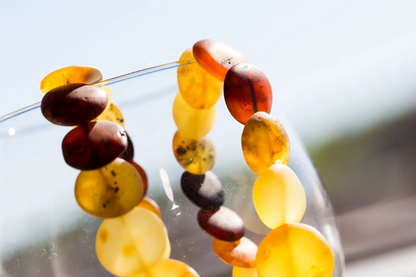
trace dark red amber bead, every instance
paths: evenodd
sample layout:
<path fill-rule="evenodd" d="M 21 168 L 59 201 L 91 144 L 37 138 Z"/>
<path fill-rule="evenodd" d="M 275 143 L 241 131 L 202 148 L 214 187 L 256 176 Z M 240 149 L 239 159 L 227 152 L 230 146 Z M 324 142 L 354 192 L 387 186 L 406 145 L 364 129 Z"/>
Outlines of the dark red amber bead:
<path fill-rule="evenodd" d="M 94 86 L 82 84 L 68 84 L 53 89 L 46 94 L 44 96 L 41 103 L 41 109 L 42 113 L 47 120 L 57 125 L 70 126 L 76 126 L 90 121 L 102 113 L 106 108 L 108 101 L 107 93 L 102 89 Z"/>
<path fill-rule="evenodd" d="M 235 241 L 241 239 L 245 233 L 245 229 L 243 221 L 235 212 L 227 208 L 222 206 L 217 210 L 212 210 L 202 209 L 198 212 L 197 219 L 200 226 L 204 231 L 215 238 L 225 241 Z"/>
<path fill-rule="evenodd" d="M 270 113 L 272 102 L 272 92 L 270 84 L 267 78 L 263 72 L 255 66 L 250 64 L 239 64 L 232 67 L 227 73 L 224 84 L 224 97 L 228 108 L 233 117 L 240 123 L 245 124 L 250 117 L 255 113 L 259 111 Z"/>
<path fill-rule="evenodd" d="M 131 163 L 139 173 L 142 179 L 143 185 L 143 196 L 147 196 L 146 195 L 148 188 L 148 179 L 146 174 L 144 170 L 140 165 L 133 161 Z"/>
<path fill-rule="evenodd" d="M 202 175 L 195 175 L 185 171 L 182 176 L 181 181 L 181 187 L 184 193 L 188 198 L 191 201 L 196 205 L 204 209 L 209 209 L 211 210 L 216 209 L 221 206 L 224 202 L 225 193 L 221 183 L 217 176 L 213 172 L 209 171 Z"/>
<path fill-rule="evenodd" d="M 126 133 L 127 138 L 128 142 L 128 144 L 127 148 L 119 157 L 125 160 L 130 163 L 134 162 L 133 161 L 134 155 L 134 147 L 132 142 L 128 134 Z"/>
<path fill-rule="evenodd" d="M 111 162 L 127 149 L 127 139 L 125 131 L 119 124 L 108 121 L 97 121 L 83 124 L 70 131 L 64 138 L 62 144 L 62 148 L 64 159 L 68 165 L 81 170 L 90 170 L 97 169 Z"/>

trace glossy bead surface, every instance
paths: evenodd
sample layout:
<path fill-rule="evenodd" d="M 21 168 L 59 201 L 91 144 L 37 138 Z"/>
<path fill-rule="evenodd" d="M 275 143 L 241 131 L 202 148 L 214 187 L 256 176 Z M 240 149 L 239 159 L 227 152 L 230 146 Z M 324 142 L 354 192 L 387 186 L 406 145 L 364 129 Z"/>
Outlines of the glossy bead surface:
<path fill-rule="evenodd" d="M 220 181 L 216 175 L 210 171 L 205 172 L 205 174 L 201 175 L 195 175 L 185 171 L 181 178 L 181 186 L 182 190 L 187 197 L 191 201 L 196 205 L 204 209 L 208 209 L 212 210 L 218 208 L 224 204 L 225 193 L 222 185 Z"/>
<path fill-rule="evenodd" d="M 232 48 L 220 42 L 212 40 L 201 40 L 194 44 L 193 49 L 193 54 L 198 64 L 202 66 L 207 72 L 218 79 L 219 81 L 224 82 L 224 80 L 228 70 L 233 66 L 240 63 L 246 63 L 247 61 L 239 52 Z"/>
<path fill-rule="evenodd" d="M 255 268 L 249 268 L 233 267 L 232 276 L 233 277 L 258 277 L 257 273 Z"/>
<path fill-rule="evenodd" d="M 118 156 L 121 158 L 129 162 L 129 163 L 133 163 L 134 153 L 134 147 L 132 142 L 129 136 L 126 131 L 127 140 L 128 142 L 126 150 L 120 155 Z"/>
<path fill-rule="evenodd" d="M 127 149 L 127 137 L 123 128 L 119 125 L 115 123 L 107 121 L 98 121 L 96 122 L 90 122 L 79 126 L 69 132 L 64 138 L 62 144 L 62 149 L 64 158 L 67 164 L 77 169 L 84 170 L 91 170 L 99 168 L 111 162 Z"/>
<path fill-rule="evenodd" d="M 214 147 L 210 139 L 206 137 L 199 140 L 188 139 L 184 137 L 177 131 L 174 136 L 172 144 L 174 155 L 178 162 L 184 169 L 193 174 L 203 174 L 214 166 L 215 160 L 215 152 Z"/>
<path fill-rule="evenodd" d="M 307 276 L 313 276 L 328 277 L 332 276 L 334 265 L 334 256 L 328 243 L 324 237 L 315 229 L 305 224 L 296 223 L 298 224 L 289 224 L 283 225 L 270 232 L 263 240 L 259 246 L 256 258 L 256 269 L 259 277 L 271 277 L 292 276 L 296 277 Z"/>
<path fill-rule="evenodd" d="M 243 63 L 234 66 L 229 70 L 225 78 L 224 85 L 224 98 L 228 109 L 233 117 L 240 123 L 245 124 L 250 117 L 255 113 L 259 111 L 270 113 L 272 102 L 272 90 L 269 81 L 263 72 L 255 66 L 250 64 Z"/>
<path fill-rule="evenodd" d="M 188 265 L 180 261 L 172 259 L 163 259 L 157 264 L 146 272 L 138 275 L 130 276 L 133 277 L 199 277 L 198 273 L 192 268 Z"/>
<path fill-rule="evenodd" d="M 111 103 L 111 104 L 107 106 L 105 110 L 97 117 L 93 120 L 95 121 L 102 120 L 110 121 L 118 124 L 122 127 L 124 128 L 124 119 L 122 114 L 118 107 L 115 104 Z"/>
<path fill-rule="evenodd" d="M 241 139 L 242 149 L 245 160 L 250 169 L 257 174 L 260 174 L 266 170 L 272 165 L 278 163 L 283 164 L 287 164 L 289 160 L 290 150 L 290 145 L 288 136 L 283 126 L 278 119 L 264 112 L 259 112 L 250 117 L 244 128 Z"/>
<path fill-rule="evenodd" d="M 204 231 L 215 238 L 225 241 L 235 241 L 239 240 L 243 237 L 245 233 L 245 229 L 243 221 L 235 212 L 223 206 L 216 210 L 210 210 L 202 209 L 198 212 L 197 219 L 200 226 Z"/>
<path fill-rule="evenodd" d="M 140 165 L 133 161 L 131 163 L 139 173 L 142 179 L 144 189 L 143 189 L 144 191 L 143 195 L 145 196 L 147 194 L 148 188 L 148 180 L 147 175 L 143 168 Z"/>
<path fill-rule="evenodd" d="M 91 121 L 103 112 L 107 106 L 108 100 L 107 93 L 98 87 L 80 84 L 70 84 L 61 86 L 50 91 L 43 98 L 41 104 L 41 111 L 44 117 L 53 124 L 65 126 L 72 126 L 77 125 Z"/>
<path fill-rule="evenodd" d="M 232 242 L 223 241 L 216 239 L 213 242 L 213 249 L 216 254 L 221 260 L 230 265 L 235 266 L 247 268 L 255 268 L 255 259 L 257 251 L 257 245 L 246 237 L 242 237 L 240 240 Z"/>
<path fill-rule="evenodd" d="M 211 75 L 196 62 L 189 64 L 178 67 L 177 75 L 179 90 L 185 101 L 192 107 L 196 109 L 207 109 L 213 106 L 217 101 L 221 95 L 224 84 Z M 192 48 L 185 51 L 180 58 L 180 61 L 188 59 L 193 59 Z"/>
<path fill-rule="evenodd" d="M 41 82 L 40 89 L 44 94 L 55 88 L 63 85 L 76 83 L 87 84 L 92 84 L 98 82 L 102 80 L 102 74 L 97 68 L 88 66 L 69 66 L 57 70 L 48 74 Z"/>
<path fill-rule="evenodd" d="M 83 171 L 79 174 L 75 184 L 75 197 L 80 207 L 89 214 L 97 217 L 106 218 L 110 218 L 120 216 L 125 214 L 138 205 L 143 197 L 143 184 L 140 175 L 131 164 L 119 158 L 109 164 L 99 169 Z"/>
<path fill-rule="evenodd" d="M 146 209 L 152 212 L 158 216 L 160 218 L 161 218 L 161 214 L 160 209 L 158 205 L 153 199 L 146 197 L 145 198 L 144 197 L 140 203 L 139 203 L 138 207 Z"/>
<path fill-rule="evenodd" d="M 178 93 L 175 99 L 173 106 L 173 115 L 174 121 L 179 131 L 184 137 L 197 140 L 204 137 L 211 130 L 214 125 L 216 117 L 216 107 L 214 106 L 208 109 L 200 110 L 193 108 L 186 103 L 180 93 Z"/>
<path fill-rule="evenodd" d="M 273 165 L 259 176 L 256 181 L 253 188 L 253 200 L 255 208 L 260 218 L 266 226 L 272 229 L 287 223 L 297 223 L 301 221 L 306 209 L 306 198 L 305 191 L 299 179 L 293 171 L 288 166 L 280 164 Z"/>
<path fill-rule="evenodd" d="M 105 219 L 102 223 L 97 233 L 96 242 L 96 253 L 99 260 L 103 267 L 113 274 L 119 276 L 130 276 L 144 272 L 156 264 L 166 255 L 167 241 L 167 231 L 161 219 L 157 215 L 145 209 L 136 207 L 124 216 L 110 219 Z"/>

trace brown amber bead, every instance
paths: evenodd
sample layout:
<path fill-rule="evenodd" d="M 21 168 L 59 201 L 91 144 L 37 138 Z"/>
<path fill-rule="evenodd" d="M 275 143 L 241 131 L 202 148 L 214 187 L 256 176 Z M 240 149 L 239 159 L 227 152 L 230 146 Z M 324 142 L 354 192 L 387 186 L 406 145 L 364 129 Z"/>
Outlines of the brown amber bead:
<path fill-rule="evenodd" d="M 228 70 L 233 66 L 240 63 L 248 62 L 239 52 L 232 48 L 224 44 L 217 41 L 211 40 L 202 40 L 194 44 L 192 51 L 196 61 L 209 73 L 218 79 L 219 81 L 224 82 L 224 80 Z"/>
<path fill-rule="evenodd" d="M 98 121 L 96 122 L 90 122 L 79 126 L 69 132 L 64 138 L 62 144 L 62 149 L 64 158 L 67 164 L 77 169 L 84 170 L 90 170 L 97 169 L 111 162 L 127 149 L 127 138 L 124 129 L 119 125 L 115 123 L 107 121 Z"/>
<path fill-rule="evenodd" d="M 243 236 L 240 240 L 232 242 L 223 241 L 216 239 L 213 242 L 213 249 L 216 254 L 221 260 L 230 265 L 239 267 L 248 268 L 255 268 L 255 259 L 258 248 L 256 244 L 247 238 Z"/>
<path fill-rule="evenodd" d="M 182 176 L 181 181 L 181 187 L 184 193 L 188 198 L 188 199 L 201 208 L 206 209 L 216 209 L 221 206 L 224 202 L 225 193 L 221 183 L 217 176 L 213 172 L 209 171 L 202 175 L 195 175 L 185 171 Z"/>
<path fill-rule="evenodd" d="M 245 124 L 250 117 L 255 113 L 259 111 L 270 113 L 272 102 L 272 90 L 269 81 L 263 72 L 254 65 L 244 63 L 233 66 L 227 73 L 224 84 L 224 96 L 227 107 L 233 117 L 240 123 Z"/>
<path fill-rule="evenodd" d="M 147 192 L 148 188 L 148 179 L 146 174 L 144 170 L 140 165 L 133 161 L 131 163 L 139 173 L 142 179 L 144 188 L 144 191 L 143 195 L 145 196 Z"/>
<path fill-rule="evenodd" d="M 236 241 L 242 238 L 245 233 L 245 229 L 243 221 L 235 212 L 227 208 L 222 206 L 217 210 L 212 210 L 202 209 L 198 212 L 197 219 L 200 226 L 205 232 L 217 239 L 225 241 Z"/>
<path fill-rule="evenodd" d="M 54 124 L 66 126 L 72 126 L 81 124 L 92 120 L 102 113 L 106 108 L 108 101 L 107 93 L 103 90 L 94 86 L 79 84 L 70 84 L 61 86 L 52 90 L 43 97 L 41 104 L 41 109 L 42 113 L 47 120 Z"/>
<path fill-rule="evenodd" d="M 132 142 L 126 131 L 126 134 L 128 143 L 127 148 L 119 157 L 131 163 L 133 162 L 134 154 L 134 147 Z"/>

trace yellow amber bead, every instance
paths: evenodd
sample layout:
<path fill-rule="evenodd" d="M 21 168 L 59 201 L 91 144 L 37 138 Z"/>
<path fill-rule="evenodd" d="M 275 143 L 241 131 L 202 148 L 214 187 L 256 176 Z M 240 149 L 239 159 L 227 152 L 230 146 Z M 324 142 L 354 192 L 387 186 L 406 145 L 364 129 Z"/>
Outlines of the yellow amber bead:
<path fill-rule="evenodd" d="M 169 259 L 171 254 L 171 244 L 169 239 L 167 235 L 166 236 L 166 248 L 164 254 L 162 256 L 163 259 Z"/>
<path fill-rule="evenodd" d="M 161 218 L 161 214 L 160 209 L 157 203 L 152 199 L 146 197 L 139 203 L 138 207 L 140 207 L 148 210 L 154 213 L 160 218 Z"/>
<path fill-rule="evenodd" d="M 284 128 L 278 119 L 264 112 L 257 112 L 249 118 L 244 128 L 241 138 L 243 154 L 247 164 L 254 173 L 260 174 L 272 165 L 276 163 L 287 164 L 289 160 L 290 151 L 289 143 L 289 139 Z"/>
<path fill-rule="evenodd" d="M 109 164 L 99 169 L 83 171 L 78 175 L 75 186 L 75 197 L 78 203 L 83 210 L 91 215 L 104 218 L 108 218 L 120 216 L 128 212 L 138 205 L 143 195 L 143 185 L 141 177 L 135 168 L 129 163 L 119 157 Z"/>
<path fill-rule="evenodd" d="M 259 247 L 256 258 L 256 269 L 259 277 L 272 277 L 291 276 L 296 277 L 311 276 L 328 277 L 332 276 L 334 265 L 334 257 L 331 249 L 325 238 L 315 229 L 305 224 L 297 223 L 280 226 L 271 232 L 264 238 Z"/>
<path fill-rule="evenodd" d="M 88 66 L 70 66 L 63 68 L 59 69 L 49 74 L 41 81 L 40 90 L 44 93 L 46 93 L 52 89 L 64 85 L 74 83 L 93 84 L 102 80 L 102 74 L 97 68 Z"/>
<path fill-rule="evenodd" d="M 205 136 L 212 128 L 215 122 L 216 116 L 216 107 L 214 106 L 208 109 L 202 110 L 195 109 L 188 105 L 184 100 L 181 94 L 179 92 L 175 99 L 173 106 L 173 115 L 174 121 L 179 131 L 184 137 L 197 140 Z"/>
<path fill-rule="evenodd" d="M 215 150 L 213 145 L 210 139 L 206 137 L 199 140 L 195 140 L 186 138 L 182 136 L 179 132 L 176 132 L 174 136 L 172 144 L 174 155 L 178 162 L 184 169 L 193 174 L 203 174 L 214 166 L 215 160 Z"/>
<path fill-rule="evenodd" d="M 133 277 L 200 277 L 196 271 L 192 268 L 186 264 L 180 261 L 172 259 L 163 259 L 157 264 L 146 272 L 138 275 L 130 276 Z"/>
<path fill-rule="evenodd" d="M 103 267 L 113 274 L 119 276 L 129 276 L 147 271 L 150 268 L 155 265 L 166 255 L 167 241 L 167 231 L 161 219 L 153 213 L 145 209 L 136 207 L 132 211 L 120 217 L 109 219 L 105 219 L 102 223 L 97 233 L 96 242 L 96 253 L 99 260 Z"/>
<path fill-rule="evenodd" d="M 283 224 L 290 223 L 296 223 L 300 222 L 305 212 L 306 206 L 306 197 L 304 189 L 296 174 L 287 166 L 282 164 L 275 164 L 261 174 L 257 179 L 253 188 L 253 200 L 255 208 L 260 218 L 266 226 L 273 229 Z"/>
<path fill-rule="evenodd" d="M 256 269 L 254 268 L 243 268 L 234 266 L 233 268 L 232 275 L 233 273 L 232 277 L 257 277 Z"/>
<path fill-rule="evenodd" d="M 207 109 L 213 106 L 221 96 L 223 85 L 224 84 L 211 75 L 196 62 L 194 63 L 178 67 L 177 76 L 179 89 L 185 101 L 192 107 L 196 109 Z M 179 60 L 194 59 L 191 47 L 184 52 Z"/>
<path fill-rule="evenodd" d="M 255 268 L 255 259 L 256 253 L 258 248 L 256 244 L 247 238 L 243 236 L 240 240 L 231 242 L 215 239 L 213 242 L 213 249 L 216 255 L 224 262 L 230 265 L 235 266 L 247 268 Z"/>
<path fill-rule="evenodd" d="M 105 110 L 96 118 L 93 120 L 91 121 L 104 120 L 105 120 L 117 123 L 118 124 L 124 128 L 124 119 L 122 114 L 118 107 L 115 104 L 111 103 L 111 104 L 107 106 Z"/>

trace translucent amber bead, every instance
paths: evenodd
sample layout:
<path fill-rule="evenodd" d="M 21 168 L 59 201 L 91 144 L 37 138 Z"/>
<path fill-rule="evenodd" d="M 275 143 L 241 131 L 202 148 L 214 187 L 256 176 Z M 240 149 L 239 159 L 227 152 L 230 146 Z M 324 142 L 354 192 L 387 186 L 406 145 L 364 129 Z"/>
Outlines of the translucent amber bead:
<path fill-rule="evenodd" d="M 270 277 L 293 276 L 299 277 L 304 276 L 311 276 L 328 277 L 332 276 L 334 265 L 334 259 L 333 254 L 329 245 L 325 238 L 315 229 L 305 224 L 296 223 L 283 225 L 270 232 L 263 240 L 259 246 L 256 258 L 256 269 L 259 277 Z"/>
<path fill-rule="evenodd" d="M 247 61 L 239 52 L 232 48 L 224 44 L 217 41 L 211 40 L 204 40 L 196 42 L 193 48 L 193 54 L 198 64 L 202 66 L 209 73 L 218 79 L 219 81 L 224 82 L 224 80 L 228 70 L 233 66 L 240 63 L 246 63 Z"/>
<path fill-rule="evenodd" d="M 79 174 L 75 184 L 75 198 L 82 209 L 86 212 L 94 216 L 105 218 L 117 217 L 125 214 L 138 205 L 143 197 L 143 184 L 140 175 L 130 163 L 118 158 L 102 168 L 94 170 L 83 171 Z"/>
<path fill-rule="evenodd" d="M 182 95 L 178 93 L 175 99 L 173 106 L 173 115 L 174 121 L 179 131 L 184 137 L 197 140 L 205 136 L 212 128 L 215 122 L 216 116 L 216 107 L 214 106 L 208 109 L 202 110 L 195 109 L 188 105 L 183 99 Z"/>
<path fill-rule="evenodd" d="M 44 94 L 55 88 L 63 85 L 75 83 L 88 84 L 92 84 L 98 82 L 102 80 L 102 75 L 100 71 L 96 68 L 88 66 L 71 66 L 59 69 L 49 74 L 41 81 L 40 89 Z"/>
<path fill-rule="evenodd" d="M 180 261 L 172 259 L 163 259 L 157 264 L 146 272 L 138 275 L 130 276 L 133 277 L 199 277 L 198 273 L 192 268 L 186 264 Z"/>
<path fill-rule="evenodd" d="M 171 244 L 169 240 L 168 236 L 166 236 L 166 248 L 164 254 L 162 255 L 162 259 L 169 259 L 171 254 Z"/>
<path fill-rule="evenodd" d="M 133 163 L 134 155 L 134 147 L 132 142 L 129 136 L 126 131 L 127 141 L 127 147 L 125 151 L 120 155 L 118 156 L 121 158 L 129 162 L 129 163 Z"/>
<path fill-rule="evenodd" d="M 140 165 L 133 161 L 131 163 L 139 173 L 142 179 L 144 189 L 143 189 L 144 191 L 143 195 L 145 196 L 147 194 L 148 186 L 148 180 L 147 175 L 143 168 Z"/>
<path fill-rule="evenodd" d="M 257 179 L 253 188 L 253 200 L 255 208 L 260 218 L 266 226 L 272 229 L 287 223 L 295 223 L 300 222 L 305 212 L 306 206 L 306 197 L 304 189 L 300 181 L 296 175 L 288 166 L 280 164 L 275 164 L 261 174 Z"/>
<path fill-rule="evenodd" d="M 272 102 L 272 90 L 269 81 L 263 72 L 255 66 L 250 64 L 243 63 L 233 66 L 227 73 L 224 83 L 224 98 L 228 109 L 234 118 L 240 123 L 245 124 L 250 117 L 255 113 L 259 111 L 270 113 Z"/>
<path fill-rule="evenodd" d="M 283 126 L 275 117 L 263 112 L 257 112 L 248 120 L 244 128 L 241 139 L 243 154 L 246 162 L 250 169 L 257 174 L 260 174 L 266 170 L 272 165 L 276 163 L 287 164 L 289 160 L 290 148 L 289 139 Z"/>
<path fill-rule="evenodd" d="M 96 253 L 99 260 L 103 267 L 113 274 L 119 276 L 130 276 L 144 272 L 156 264 L 166 255 L 167 241 L 167 231 L 161 219 L 157 215 L 145 209 L 136 207 L 124 216 L 110 219 L 105 219 L 102 223 L 97 233 L 96 242 Z"/>
<path fill-rule="evenodd" d="M 223 83 L 219 81 L 204 70 L 198 63 L 194 62 L 194 63 L 178 67 L 177 75 L 179 90 L 185 101 L 192 107 L 196 109 L 207 109 L 213 106 L 217 101 L 221 95 L 223 86 Z M 180 58 L 180 60 L 193 59 L 192 47 L 184 52 Z"/>
<path fill-rule="evenodd" d="M 115 104 L 111 103 L 111 104 L 107 106 L 107 107 L 99 116 L 94 119 L 94 121 L 103 120 L 110 121 L 118 124 L 122 127 L 124 128 L 124 119 L 122 114 L 118 107 Z"/>
<path fill-rule="evenodd" d="M 157 203 L 152 199 L 146 197 L 139 203 L 138 207 L 146 209 L 154 213 L 160 218 L 161 218 L 161 214 L 160 209 Z"/>
<path fill-rule="evenodd" d="M 257 277 L 256 269 L 254 268 L 249 268 L 233 267 L 232 276 L 233 277 Z"/>
<path fill-rule="evenodd" d="M 174 136 L 172 144 L 173 150 L 175 157 L 179 163 L 184 169 L 193 174 L 203 174 L 214 166 L 215 160 L 215 152 L 214 147 L 210 139 L 206 137 L 199 140 L 188 139 L 184 137 L 177 131 Z"/>
<path fill-rule="evenodd" d="M 213 242 L 213 249 L 216 254 L 221 260 L 230 265 L 235 266 L 247 268 L 255 268 L 255 259 L 257 251 L 257 245 L 246 237 L 242 237 L 239 241 L 231 242 L 223 241 L 216 239 Z"/>

